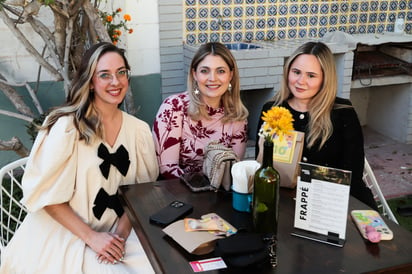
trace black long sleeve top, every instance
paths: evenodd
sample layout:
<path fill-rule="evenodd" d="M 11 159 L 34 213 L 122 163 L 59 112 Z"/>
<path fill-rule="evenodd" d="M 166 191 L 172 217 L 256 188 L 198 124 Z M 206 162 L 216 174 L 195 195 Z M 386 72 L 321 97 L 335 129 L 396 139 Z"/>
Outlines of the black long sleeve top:
<path fill-rule="evenodd" d="M 333 127 L 333 133 L 320 150 L 318 141 L 312 148 L 308 148 L 305 139 L 301 162 L 325 166 L 352 171 L 350 194 L 375 209 L 376 205 L 370 190 L 363 181 L 362 177 L 364 165 L 364 146 L 362 129 L 357 115 L 353 107 L 348 107 L 344 108 L 334 108 L 331 113 L 331 119 Z M 307 133 L 309 117 L 307 112 L 299 112 L 295 110 L 285 101 L 281 105 L 290 111 L 294 120 L 293 125 L 295 130 Z M 337 97 L 334 104 L 347 105 L 352 105 L 349 100 Z M 274 102 L 271 101 L 264 104 L 262 111 L 267 111 L 272 107 Z M 257 129 L 259 130 L 263 122 L 260 115 Z M 258 138 L 256 138 L 256 156 L 258 151 Z"/>

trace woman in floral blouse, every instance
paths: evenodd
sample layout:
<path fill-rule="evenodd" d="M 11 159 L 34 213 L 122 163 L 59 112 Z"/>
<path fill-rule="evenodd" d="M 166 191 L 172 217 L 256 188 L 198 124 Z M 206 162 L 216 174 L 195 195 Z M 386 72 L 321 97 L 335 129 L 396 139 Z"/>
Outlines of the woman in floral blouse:
<path fill-rule="evenodd" d="M 208 143 L 213 140 L 218 140 L 226 146 L 233 148 L 239 159 L 243 159 L 246 147 L 247 137 L 247 121 L 248 111 L 241 101 L 240 94 L 239 74 L 235 59 L 229 50 L 222 43 L 212 42 L 201 46 L 193 58 L 188 75 L 188 91 L 170 96 L 163 102 L 158 111 L 153 127 L 153 135 L 161 176 L 165 178 L 175 178 L 185 173 L 202 171 L 204 151 Z"/>

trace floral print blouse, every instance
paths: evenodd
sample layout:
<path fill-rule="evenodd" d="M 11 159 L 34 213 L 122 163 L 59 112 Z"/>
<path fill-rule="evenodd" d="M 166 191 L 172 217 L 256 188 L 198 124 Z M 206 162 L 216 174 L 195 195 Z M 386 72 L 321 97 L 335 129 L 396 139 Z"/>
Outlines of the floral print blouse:
<path fill-rule="evenodd" d="M 247 139 L 247 120 L 223 123 L 221 121 L 224 116 L 224 107 L 214 109 L 208 106 L 208 112 L 210 116 L 211 120 L 205 120 L 194 121 L 188 115 L 189 97 L 187 92 L 182 93 L 169 96 L 161 105 L 156 116 L 153 127 L 153 135 L 157 157 L 161 175 L 165 178 L 176 178 L 185 173 L 197 172 L 202 170 L 204 152 L 205 148 L 210 141 L 218 140 L 226 146 L 233 148 L 239 159 L 243 159 L 246 147 Z"/>

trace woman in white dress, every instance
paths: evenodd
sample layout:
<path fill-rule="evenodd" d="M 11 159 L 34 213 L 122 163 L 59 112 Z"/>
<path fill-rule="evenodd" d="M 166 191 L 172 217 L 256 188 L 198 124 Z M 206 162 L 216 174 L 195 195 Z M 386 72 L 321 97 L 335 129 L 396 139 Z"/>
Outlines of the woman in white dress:
<path fill-rule="evenodd" d="M 93 46 L 85 53 L 65 105 L 55 109 L 49 114 L 41 128 L 31 151 L 23 181 L 23 201 L 29 212 L 24 221 L 2 254 L 0 273 L 40 273 L 45 274 L 68 273 L 153 273 L 153 270 L 127 217 L 120 204 L 117 194 L 119 185 L 148 182 L 156 180 L 159 172 L 151 132 L 148 124 L 120 110 L 119 107 L 125 97 L 129 84 L 130 68 L 123 51 L 110 43 L 100 43 Z"/>

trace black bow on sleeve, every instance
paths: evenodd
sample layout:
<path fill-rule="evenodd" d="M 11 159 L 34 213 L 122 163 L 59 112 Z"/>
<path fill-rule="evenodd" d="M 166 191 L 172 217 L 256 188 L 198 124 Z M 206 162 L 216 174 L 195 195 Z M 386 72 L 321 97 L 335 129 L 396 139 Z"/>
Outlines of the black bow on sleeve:
<path fill-rule="evenodd" d="M 118 217 L 120 217 L 123 215 L 124 211 L 119 199 L 117 193 L 110 195 L 102 188 L 101 188 L 96 196 L 94 203 L 93 212 L 95 216 L 99 221 L 101 217 L 106 209 L 107 208 L 114 209 Z"/>
<path fill-rule="evenodd" d="M 127 173 L 130 163 L 129 156 L 128 152 L 122 144 L 119 148 L 118 148 L 116 152 L 111 154 L 103 143 L 101 143 L 98 149 L 98 157 L 102 158 L 104 160 L 99 166 L 102 173 L 105 178 L 107 179 L 109 174 L 110 169 L 110 165 L 114 165 L 124 177 Z"/>

